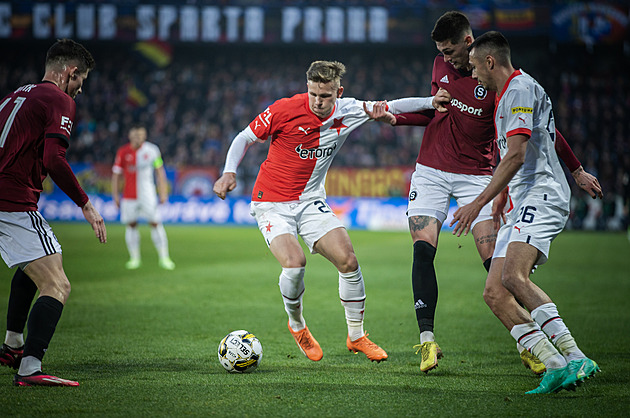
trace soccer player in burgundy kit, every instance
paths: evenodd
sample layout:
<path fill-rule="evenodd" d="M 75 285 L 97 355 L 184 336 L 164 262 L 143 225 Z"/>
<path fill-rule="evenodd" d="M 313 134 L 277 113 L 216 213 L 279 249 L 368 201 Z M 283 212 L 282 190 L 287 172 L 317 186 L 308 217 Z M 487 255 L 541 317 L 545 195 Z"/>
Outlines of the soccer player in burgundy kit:
<path fill-rule="evenodd" d="M 116 206 L 120 208 L 121 222 L 126 225 L 125 240 L 131 258 L 126 264 L 127 269 L 136 269 L 141 266 L 140 243 L 140 235 L 137 227 L 137 223 L 140 216 L 146 218 L 151 228 L 151 237 L 159 257 L 158 265 L 167 270 L 172 270 L 176 267 L 169 255 L 168 242 L 167 236 L 158 211 L 158 196 L 156 192 L 156 178 L 160 204 L 168 200 L 168 188 L 164 166 L 160 151 L 157 145 L 146 141 L 147 135 L 146 127 L 139 125 L 133 125 L 128 132 L 129 143 L 121 147 L 117 152 L 112 170 L 112 195 Z M 119 191 L 120 177 L 124 177 L 124 187 L 121 202 Z"/>
<path fill-rule="evenodd" d="M 80 186 L 65 158 L 75 115 L 75 96 L 81 93 L 83 83 L 95 63 L 91 55 L 82 45 L 68 39 L 62 39 L 53 44 L 47 53 L 44 78 L 41 83 L 22 86 L 0 101 L 0 254 L 10 268 L 17 267 L 11 286 L 8 308 L 6 339 L 0 350 L 0 364 L 19 369 L 13 381 L 16 386 L 79 386 L 78 382 L 63 379 L 42 373 L 41 361 L 52 337 L 70 291 L 70 284 L 63 269 L 61 247 L 47 222 L 38 211 L 37 205 L 43 182 L 47 174 L 82 209 L 84 217 L 91 225 L 99 242 L 106 243 L 106 231 L 103 219 Z M 23 332 L 28 320 L 28 334 L 25 342 Z M 31 303 L 38 289 L 40 293 L 32 308 Z"/>
<path fill-rule="evenodd" d="M 510 45 L 500 32 L 488 32 L 477 39 L 470 47 L 470 61 L 474 76 L 486 89 L 497 92 L 494 120 L 501 159 L 490 182 L 474 200 L 456 211 L 450 226 L 456 223 L 453 234 L 468 233 L 472 221 L 477 217 L 481 208 L 497 197 L 493 212 L 497 227 L 502 217 L 505 223 L 499 230 L 484 293 L 486 303 L 519 343 L 543 362 L 547 370 L 539 386 L 527 394 L 552 393 L 562 389 L 574 390 L 576 385 L 600 371 L 598 365 L 581 351 L 559 314 L 556 306 L 546 293 L 529 279 L 533 267 L 547 262 L 551 243 L 564 227 L 570 212 L 570 189 L 554 148 L 556 132 L 551 101 L 542 87 L 530 76 L 521 70 L 515 70 L 511 63 Z M 507 216 L 502 212 L 508 204 Z M 527 310 L 520 306 L 517 300 L 521 302 Z"/>
<path fill-rule="evenodd" d="M 363 329 L 365 302 L 364 280 L 347 231 L 327 204 L 324 186 L 326 173 L 333 159 L 348 136 L 353 130 L 370 119 L 366 112 L 369 107 L 385 106 L 382 102 L 374 105 L 351 98 L 341 98 L 344 89 L 340 83 L 346 67 L 338 62 L 314 61 L 307 72 L 307 92 L 276 101 L 250 123 L 248 127 L 235 137 L 229 149 L 223 174 L 214 185 L 214 191 L 222 199 L 236 187 L 236 170 L 247 148 L 256 141 L 263 142 L 270 138 L 269 156 L 262 164 L 253 189 L 251 208 L 265 241 L 283 268 L 278 282 L 288 317 L 288 327 L 300 349 L 310 360 L 319 361 L 323 355 L 322 349 L 309 330 L 302 315 L 302 302 L 306 259 L 298 240 L 298 234 L 313 253 L 320 253 L 335 265 L 339 273 L 339 295 L 344 308 L 348 330 L 346 345 L 350 351 L 363 352 L 370 360 L 379 362 L 387 359 L 387 353 L 368 339 Z M 389 110 L 395 113 L 435 108 L 444 112 L 443 104 L 449 99 L 441 93 L 435 97 L 398 99 L 388 103 Z"/>
<path fill-rule="evenodd" d="M 490 181 L 497 158 L 493 120 L 495 93 L 488 91 L 471 76 L 467 47 L 474 41 L 469 21 L 463 13 L 455 11 L 445 13 L 437 21 L 431 35 L 440 53 L 434 60 L 431 91 L 435 94 L 444 89 L 452 96 L 448 112 L 432 114 L 423 113 L 394 115 L 371 114 L 376 118 L 397 125 L 427 125 L 411 181 L 407 214 L 413 243 L 412 280 L 415 310 L 420 333 L 420 345 L 415 346 L 421 353 L 421 371 L 426 372 L 435 368 L 442 353 L 433 333 L 438 291 L 434 262 L 440 229 L 448 213 L 450 198 L 454 198 L 460 207 L 472 201 Z M 470 226 L 479 253 L 487 271 L 490 266 L 496 235 L 491 216 L 491 206 L 489 202 Z M 555 149 L 569 168 L 577 183 L 594 197 L 601 196 L 601 188 L 596 178 L 585 172 L 562 136 L 558 133 Z M 522 362 L 536 374 L 544 373 L 544 365 L 519 345 Z"/>

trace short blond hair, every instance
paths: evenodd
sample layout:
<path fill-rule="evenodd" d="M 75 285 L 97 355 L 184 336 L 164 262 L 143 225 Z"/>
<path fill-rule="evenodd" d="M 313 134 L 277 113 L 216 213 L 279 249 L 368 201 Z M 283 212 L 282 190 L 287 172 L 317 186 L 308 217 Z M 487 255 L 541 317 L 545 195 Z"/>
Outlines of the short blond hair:
<path fill-rule="evenodd" d="M 346 71 L 345 65 L 337 61 L 320 61 L 313 61 L 306 73 L 307 81 L 310 81 L 318 83 L 326 83 L 333 82 L 339 87 L 341 83 L 341 79 Z"/>

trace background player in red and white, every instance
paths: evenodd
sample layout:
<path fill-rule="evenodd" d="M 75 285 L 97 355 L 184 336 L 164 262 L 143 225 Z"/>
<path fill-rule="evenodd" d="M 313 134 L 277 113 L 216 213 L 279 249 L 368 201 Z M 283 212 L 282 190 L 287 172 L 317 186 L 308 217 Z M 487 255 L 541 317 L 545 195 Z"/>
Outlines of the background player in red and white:
<path fill-rule="evenodd" d="M 569 215 L 570 189 L 554 149 L 556 131 L 551 101 L 542 87 L 530 76 L 521 70 L 515 70 L 511 63 L 510 45 L 500 32 L 488 32 L 477 39 L 470 47 L 470 60 L 474 77 L 488 90 L 498 92 L 494 120 L 501 159 L 490 182 L 474 200 L 456 211 L 451 225 L 456 224 L 453 234 L 467 233 L 483 207 L 499 196 L 492 213 L 498 226 L 501 216 L 506 223 L 499 230 L 493 257 L 484 292 L 484 300 L 518 342 L 542 361 L 547 369 L 539 387 L 526 393 L 552 393 L 562 389 L 574 389 L 576 384 L 595 374 L 600 369 L 595 362 L 587 358 L 577 346 L 574 339 L 559 314 L 556 306 L 545 292 L 529 279 L 533 267 L 547 262 L 551 243 L 564 227 Z M 502 210 L 509 200 L 507 219 Z M 519 306 L 518 299 L 527 309 Z"/>
<path fill-rule="evenodd" d="M 289 319 L 288 328 L 302 351 L 310 360 L 319 361 L 323 355 L 321 348 L 308 329 L 302 314 L 302 302 L 306 259 L 298 240 L 298 234 L 313 253 L 320 253 L 335 265 L 339 273 L 339 293 L 348 326 L 347 348 L 355 352 L 362 351 L 371 361 L 387 360 L 387 353 L 368 339 L 363 329 L 365 302 L 364 280 L 347 231 L 326 202 L 325 177 L 334 157 L 350 133 L 370 118 L 366 113 L 367 103 L 351 98 L 342 98 L 341 79 L 345 72 L 345 66 L 338 62 L 314 61 L 307 71 L 307 92 L 276 101 L 250 123 L 248 127 L 235 137 L 229 149 L 223 174 L 214 185 L 214 191 L 222 199 L 236 187 L 236 170 L 247 148 L 256 141 L 263 142 L 270 138 L 268 157 L 262 164 L 253 189 L 251 209 L 266 243 L 283 268 L 278 282 Z M 435 107 L 445 111 L 441 104 L 448 100 L 443 94 L 433 98 L 411 98 L 392 101 L 388 105 L 391 112 L 416 111 Z M 386 106 L 381 103 L 373 106 Z"/>
<path fill-rule="evenodd" d="M 0 352 L 0 364 L 19 369 L 13 380 L 15 385 L 78 386 L 78 382 L 63 379 L 42 373 L 41 363 L 70 292 L 70 284 L 63 268 L 61 247 L 49 225 L 38 211 L 37 205 L 43 181 L 47 175 L 82 209 L 84 217 L 91 225 L 99 242 L 106 243 L 106 231 L 103 219 L 80 186 L 65 158 L 75 115 L 75 97 L 82 92 L 82 84 L 95 64 L 91 54 L 81 45 L 69 39 L 62 39 L 53 44 L 47 52 L 44 77 L 41 83 L 22 86 L 0 101 L 0 254 L 10 268 L 18 267 L 12 280 L 8 307 L 6 336 Z M 28 334 L 25 342 L 23 332 L 28 319 Z M 41 293 L 31 308 L 37 289 Z"/>
<path fill-rule="evenodd" d="M 448 112 L 432 114 L 423 113 L 395 115 L 378 113 L 371 116 L 395 125 L 427 125 L 411 181 L 408 210 L 409 226 L 414 248 L 413 253 L 412 280 L 415 310 L 420 332 L 420 346 L 416 346 L 422 354 L 420 370 L 426 372 L 436 367 L 442 354 L 433 334 L 438 291 L 434 262 L 440 229 L 447 216 L 450 201 L 453 197 L 460 207 L 472 201 L 489 182 L 496 160 L 496 150 L 493 120 L 495 93 L 489 92 L 472 78 L 467 48 L 474 40 L 470 24 L 466 16 L 457 10 L 444 13 L 437 21 L 431 35 L 440 53 L 434 60 L 431 91 L 433 95 L 444 88 L 452 97 Z M 491 206 L 486 205 L 471 226 L 476 246 L 486 270 L 490 267 L 496 236 L 491 217 Z M 601 188 L 596 178 L 585 172 L 563 137 L 558 133 L 556 150 L 570 170 L 577 183 L 594 197 L 602 197 Z M 522 362 L 538 374 L 544 372 L 544 366 L 523 348 L 519 346 Z"/>
<path fill-rule="evenodd" d="M 159 149 L 154 143 L 146 142 L 147 132 L 145 126 L 135 125 L 130 128 L 128 135 L 129 143 L 120 148 L 117 152 L 112 170 L 112 195 L 116 206 L 120 208 L 121 222 L 126 224 L 125 238 L 130 258 L 126 265 L 127 269 L 136 269 L 141 266 L 140 235 L 137 227 L 139 218 L 146 218 L 151 228 L 151 237 L 159 257 L 159 266 L 168 270 L 172 270 L 176 267 L 169 255 L 168 242 L 167 236 L 159 215 L 158 206 L 158 195 L 156 191 L 156 182 L 160 203 L 165 203 L 168 199 L 168 187 L 165 170 Z M 124 176 L 124 188 L 122 194 L 122 202 L 120 198 L 120 178 Z"/>

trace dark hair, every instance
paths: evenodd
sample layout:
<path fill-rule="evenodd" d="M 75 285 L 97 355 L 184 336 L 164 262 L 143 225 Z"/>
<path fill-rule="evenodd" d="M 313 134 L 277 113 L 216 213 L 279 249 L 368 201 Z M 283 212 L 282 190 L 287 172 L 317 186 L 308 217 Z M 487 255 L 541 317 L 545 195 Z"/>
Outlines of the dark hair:
<path fill-rule="evenodd" d="M 129 131 L 139 129 L 146 129 L 145 125 L 139 122 L 133 122 L 129 127 Z"/>
<path fill-rule="evenodd" d="M 436 22 L 432 32 L 431 33 L 431 39 L 435 42 L 442 42 L 449 41 L 454 44 L 462 41 L 467 34 L 472 34 L 472 31 L 470 23 L 466 15 L 458 11 L 450 11 L 443 14 Z"/>
<path fill-rule="evenodd" d="M 474 49 L 481 51 L 487 55 L 492 55 L 500 65 L 508 65 L 511 61 L 511 54 L 509 42 L 504 35 L 497 31 L 489 31 L 476 38 L 474 42 L 468 47 L 468 51 Z"/>
<path fill-rule="evenodd" d="M 344 64 L 336 61 L 313 61 L 306 73 L 307 77 L 307 81 L 311 81 L 319 83 L 325 83 L 334 82 L 338 85 L 340 85 L 340 81 L 346 71 Z"/>
<path fill-rule="evenodd" d="M 46 67 L 60 67 L 69 64 L 76 65 L 79 73 L 85 73 L 94 68 L 95 62 L 90 52 L 82 45 L 70 39 L 59 39 L 48 49 L 46 57 Z"/>

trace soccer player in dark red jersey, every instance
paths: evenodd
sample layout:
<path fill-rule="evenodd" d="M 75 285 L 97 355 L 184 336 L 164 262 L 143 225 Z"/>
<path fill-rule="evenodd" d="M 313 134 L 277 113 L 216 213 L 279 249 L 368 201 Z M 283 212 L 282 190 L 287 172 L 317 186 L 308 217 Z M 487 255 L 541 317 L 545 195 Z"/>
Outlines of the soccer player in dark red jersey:
<path fill-rule="evenodd" d="M 91 54 L 81 45 L 69 39 L 62 39 L 53 44 L 47 52 L 44 77 L 41 83 L 22 86 L 0 101 L 0 253 L 9 268 L 17 267 L 11 285 L 7 318 L 7 331 L 4 343 L 0 349 L 0 364 L 19 369 L 12 382 L 19 386 L 79 386 L 78 382 L 63 379 L 42 373 L 42 359 L 52 337 L 70 291 L 70 284 L 62 266 L 61 247 L 49 225 L 38 211 L 38 203 L 43 181 L 47 175 L 82 209 L 84 217 L 91 225 L 99 242 L 106 243 L 106 229 L 103 219 L 79 184 L 65 157 L 75 116 L 75 97 L 81 93 L 83 84 L 94 64 Z M 28 334 L 25 342 L 23 332 L 28 319 Z M 37 289 L 41 293 L 31 308 Z"/>
<path fill-rule="evenodd" d="M 442 355 L 433 333 L 438 291 L 434 262 L 440 229 L 448 213 L 450 199 L 454 198 L 460 208 L 476 198 L 490 181 L 497 158 L 494 122 L 495 93 L 487 90 L 472 77 L 467 48 L 474 40 L 470 24 L 463 12 L 451 11 L 441 16 L 437 21 L 431 35 L 440 53 L 434 60 L 431 91 L 434 96 L 441 89 L 447 90 L 451 97 L 449 111 L 442 113 L 421 113 L 393 115 L 386 112 L 372 113 L 371 117 L 397 125 L 426 125 L 425 131 L 411 182 L 407 215 L 413 243 L 412 280 L 416 315 L 420 331 L 420 345 L 416 346 L 422 355 L 420 370 L 426 373 L 437 366 L 437 361 Z M 479 215 L 469 226 L 485 268 L 489 270 L 497 233 L 493 225 L 491 203 L 482 208 Z M 585 171 L 562 136 L 557 131 L 556 152 L 569 168 L 578 185 L 594 197 L 602 197 L 601 188 L 596 178 Z M 544 365 L 519 346 L 523 363 L 537 374 L 544 373 Z"/>

